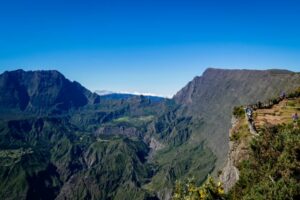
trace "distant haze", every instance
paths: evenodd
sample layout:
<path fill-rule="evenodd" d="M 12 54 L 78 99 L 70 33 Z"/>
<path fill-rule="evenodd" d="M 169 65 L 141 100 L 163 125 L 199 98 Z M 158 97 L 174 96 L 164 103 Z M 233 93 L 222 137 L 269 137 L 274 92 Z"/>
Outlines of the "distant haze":
<path fill-rule="evenodd" d="M 151 93 L 146 93 L 148 92 L 142 93 L 144 92 L 139 92 L 133 91 L 135 92 L 125 91 L 113 91 L 101 90 L 97 90 L 94 92 L 101 96 L 112 94 L 129 94 L 136 95 L 151 96 L 166 97 L 170 98 L 173 96 L 165 96 L 157 94 Z"/>

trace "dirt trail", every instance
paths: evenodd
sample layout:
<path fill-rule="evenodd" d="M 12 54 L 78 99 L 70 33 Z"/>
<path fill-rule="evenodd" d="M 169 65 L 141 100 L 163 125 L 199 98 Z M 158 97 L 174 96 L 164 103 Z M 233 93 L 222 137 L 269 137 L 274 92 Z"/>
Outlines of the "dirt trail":
<path fill-rule="evenodd" d="M 297 99 L 286 99 L 280 102 L 280 103 L 273 106 L 269 109 L 259 109 L 254 112 L 254 119 L 255 125 L 258 130 L 264 126 L 268 124 L 271 125 L 276 125 L 284 123 L 291 123 L 292 121 L 292 115 L 297 112 L 299 116 L 300 112 L 300 98 L 295 98 Z"/>

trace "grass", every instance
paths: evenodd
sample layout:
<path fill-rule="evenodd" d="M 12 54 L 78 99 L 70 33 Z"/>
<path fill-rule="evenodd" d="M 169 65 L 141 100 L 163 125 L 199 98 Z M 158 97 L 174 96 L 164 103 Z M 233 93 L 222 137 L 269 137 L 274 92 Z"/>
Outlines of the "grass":
<path fill-rule="evenodd" d="M 236 125 L 235 129 L 231 131 L 231 133 L 230 140 L 233 141 L 239 141 L 241 139 L 246 137 L 250 135 L 250 134 L 247 121 L 245 117 L 244 118 L 240 118 L 237 125 Z"/>
<path fill-rule="evenodd" d="M 296 106 L 296 102 L 292 101 L 290 101 L 286 104 L 291 107 L 295 107 Z"/>
<path fill-rule="evenodd" d="M 292 121 L 292 115 L 297 112 L 299 116 L 300 112 L 299 114 L 300 106 L 300 98 L 297 99 L 291 99 L 285 100 L 276 105 L 273 106 L 269 109 L 260 109 L 256 111 L 255 110 L 254 120 L 259 123 L 257 124 L 261 127 L 262 127 L 267 124 L 277 125 L 279 124 L 286 123 L 291 123 Z"/>
<path fill-rule="evenodd" d="M 127 116 L 118 118 L 113 120 L 113 123 L 122 123 L 124 122 L 133 124 L 146 123 L 151 121 L 152 119 L 153 121 L 154 116 L 152 115 L 148 115 L 150 116 L 133 117 L 129 117 Z"/>

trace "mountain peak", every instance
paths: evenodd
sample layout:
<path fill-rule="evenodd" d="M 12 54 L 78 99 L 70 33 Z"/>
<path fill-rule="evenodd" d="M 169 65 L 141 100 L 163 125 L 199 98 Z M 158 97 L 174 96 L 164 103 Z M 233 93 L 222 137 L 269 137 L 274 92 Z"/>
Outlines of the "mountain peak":
<path fill-rule="evenodd" d="M 13 71 L 7 71 L 0 75 L 0 101 L 1 109 L 7 110 L 12 109 L 18 109 L 22 111 L 36 112 L 40 112 L 52 110 L 66 110 L 86 105 L 88 102 L 88 98 L 92 96 L 91 93 L 77 82 L 72 82 L 64 77 L 65 76 L 56 70 L 25 71 L 21 69 Z"/>

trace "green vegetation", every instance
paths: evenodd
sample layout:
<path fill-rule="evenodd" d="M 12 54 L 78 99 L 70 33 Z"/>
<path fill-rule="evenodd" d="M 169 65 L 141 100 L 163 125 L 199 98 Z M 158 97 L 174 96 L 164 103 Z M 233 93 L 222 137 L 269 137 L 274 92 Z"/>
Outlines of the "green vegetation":
<path fill-rule="evenodd" d="M 233 108 L 233 114 L 236 118 L 240 118 L 244 116 L 245 112 L 243 106 L 237 106 Z"/>
<path fill-rule="evenodd" d="M 269 199 L 288 200 L 299 199 L 300 195 L 300 126 L 299 122 L 292 124 L 285 124 L 266 128 L 261 131 L 260 135 L 252 139 L 250 146 L 251 146 L 251 151 L 248 159 L 241 162 L 238 167 L 240 171 L 240 176 L 239 180 L 234 187 L 230 190 L 228 194 L 224 195 L 221 183 L 215 184 L 211 177 L 200 187 L 196 186 L 195 179 L 190 179 L 183 183 L 181 181 L 177 181 L 173 195 L 173 200 L 180 200 L 225 199 L 232 200 Z"/>
<path fill-rule="evenodd" d="M 149 149 L 143 141 L 132 138 L 127 138 L 123 136 L 116 136 L 96 137 L 93 135 L 82 132 L 76 127 L 68 123 L 62 118 L 40 118 L 38 119 L 26 119 L 10 121 L 6 122 L 2 121 L 0 125 L 0 199 L 53 199 L 57 198 L 68 199 L 100 199 L 132 199 L 133 196 L 137 199 L 155 198 L 154 194 L 140 187 L 147 183 L 151 177 L 153 173 L 152 167 L 145 162 Z M 122 195 L 125 190 L 127 195 Z M 60 190 L 65 192 L 60 194 Z M 85 182 L 89 182 L 88 186 Z"/>
<path fill-rule="evenodd" d="M 163 189 L 172 189 L 176 180 L 183 180 L 189 177 L 194 176 L 196 179 L 196 183 L 198 184 L 202 183 L 207 175 L 212 172 L 216 159 L 213 153 L 205 145 L 203 141 L 202 144 L 186 144 L 179 146 L 175 147 L 171 147 L 167 149 L 164 149 L 158 152 L 153 159 L 155 164 L 160 167 L 155 175 L 152 179 L 150 183 L 145 186 L 145 188 L 151 191 L 157 191 Z"/>
<path fill-rule="evenodd" d="M 232 131 L 232 133 L 230 137 L 230 140 L 233 141 L 238 141 L 242 138 L 247 137 L 245 136 L 249 136 L 250 132 L 249 134 L 249 129 L 247 124 L 243 123 L 245 124 L 241 123 L 243 124 L 236 130 Z M 245 121 L 244 119 L 243 121 Z"/>
<path fill-rule="evenodd" d="M 122 124 L 129 124 L 133 126 L 138 126 L 136 127 L 142 126 L 150 122 L 154 119 L 154 116 L 152 115 L 148 115 L 150 116 L 131 117 L 126 116 L 122 117 L 112 120 L 112 122 L 111 123 L 115 125 Z"/>
<path fill-rule="evenodd" d="M 197 187 L 195 183 L 194 178 L 190 179 L 185 183 L 183 183 L 179 181 L 176 182 L 176 184 L 173 195 L 173 200 L 221 200 L 225 199 L 224 189 L 223 191 L 222 183 L 215 183 L 215 182 L 212 177 L 209 176 L 204 184 L 199 187 Z"/>
<path fill-rule="evenodd" d="M 249 160 L 246 160 L 241 163 L 239 167 L 240 173 L 240 179 L 230 192 L 228 198 L 233 200 L 248 199 L 299 199 L 300 195 L 300 179 L 299 175 L 300 169 L 300 131 L 299 126 L 295 127 L 292 123 L 287 125 L 281 125 L 269 128 L 262 131 L 260 136 L 256 137 L 251 144 L 251 152 Z"/>
<path fill-rule="evenodd" d="M 182 181 L 194 175 L 195 181 L 189 183 L 189 187 L 183 186 L 183 194 L 179 198 L 223 198 L 221 185 L 216 184 L 210 179 L 201 187 L 195 187 L 205 181 L 206 177 L 220 165 L 228 150 L 228 141 L 227 134 L 230 127 L 230 114 L 233 106 L 251 100 L 256 101 L 256 98 L 267 99 L 279 92 L 278 84 L 287 89 L 294 86 L 298 77 L 277 78 L 266 73 L 254 73 L 251 80 L 240 71 L 230 72 L 233 76 L 228 76 L 226 71 L 211 70 L 202 77 L 198 77 L 171 100 L 163 99 L 158 101 L 142 96 L 135 96 L 125 99 L 106 99 L 91 93 L 77 83 L 68 81 L 56 71 L 44 72 L 25 72 L 21 70 L 0 75 L 0 108 L 0 199 L 15 199 L 19 200 L 32 199 L 100 199 L 120 200 L 169 198 L 176 180 Z M 247 136 L 246 126 L 241 126 L 232 136 L 232 140 L 240 140 Z M 240 120 L 244 113 L 243 107 L 236 107 L 233 114 Z M 274 104 L 276 100 L 267 103 L 266 107 Z M 251 184 L 257 184 L 260 180 L 254 180 Z M 276 177 L 272 174 L 271 178 L 276 182 Z M 290 113 L 286 116 L 291 120 Z M 299 92 L 292 95 L 299 96 Z M 296 102 L 294 109 L 298 106 Z"/>

